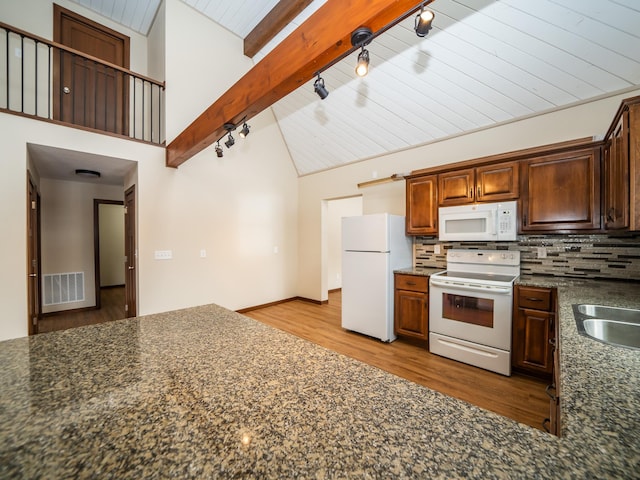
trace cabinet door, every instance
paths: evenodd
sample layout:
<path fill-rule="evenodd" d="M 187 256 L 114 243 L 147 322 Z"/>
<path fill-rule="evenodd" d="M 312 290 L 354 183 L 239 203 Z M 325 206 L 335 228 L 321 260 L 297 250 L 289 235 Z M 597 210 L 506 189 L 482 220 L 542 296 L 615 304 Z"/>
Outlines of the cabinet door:
<path fill-rule="evenodd" d="M 439 176 L 439 205 L 444 206 L 457 205 L 469 203 L 473 203 L 475 199 L 474 191 L 475 183 L 475 173 L 473 168 L 458 170 L 441 174 Z"/>
<path fill-rule="evenodd" d="M 629 227 L 629 147 L 628 143 L 629 135 L 628 130 L 629 110 L 624 110 L 622 115 L 603 151 L 604 189 L 604 220 L 606 229 L 624 229 Z"/>
<path fill-rule="evenodd" d="M 519 162 L 506 162 L 498 164 L 479 167 L 476 168 L 476 198 L 478 202 L 499 201 L 517 199 L 519 196 Z"/>
<path fill-rule="evenodd" d="M 405 290 L 395 290 L 395 326 L 396 334 L 403 335 L 407 335 L 423 339 L 428 339 L 428 294 Z"/>
<path fill-rule="evenodd" d="M 559 233 L 581 230 L 600 230 L 600 149 L 597 147 L 583 150 L 552 155 L 525 161 L 522 181 L 521 218 L 523 232 L 544 231 Z"/>
<path fill-rule="evenodd" d="M 437 175 L 431 175 L 427 176 L 407 179 L 406 188 L 406 233 L 409 235 L 436 235 L 438 231 L 437 202 Z"/>
<path fill-rule="evenodd" d="M 553 364 L 553 349 L 550 340 L 553 334 L 553 313 L 526 309 L 519 309 L 514 323 L 513 342 L 513 366 L 535 373 L 540 373 L 551 376 Z"/>

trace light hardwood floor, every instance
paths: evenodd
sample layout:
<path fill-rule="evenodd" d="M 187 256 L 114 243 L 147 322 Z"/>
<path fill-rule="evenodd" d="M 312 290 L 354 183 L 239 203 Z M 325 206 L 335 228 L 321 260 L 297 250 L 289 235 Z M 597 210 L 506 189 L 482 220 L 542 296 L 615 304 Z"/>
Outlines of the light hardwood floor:
<path fill-rule="evenodd" d="M 320 305 L 300 300 L 296 300 L 245 312 L 244 315 L 374 366 L 414 382 L 481 407 L 539 429 L 545 417 L 549 417 L 549 400 L 545 393 L 546 382 L 516 374 L 506 377 L 429 353 L 425 347 L 401 338 L 391 343 L 384 343 L 378 340 L 341 329 L 341 292 L 330 292 L 328 304 Z"/>
<path fill-rule="evenodd" d="M 97 310 L 85 310 L 68 313 L 60 313 L 41 318 L 38 323 L 38 333 L 43 333 L 77 327 L 101 323 L 109 321 L 122 319 L 126 317 L 124 308 L 125 302 L 124 286 L 120 287 L 102 288 L 100 292 L 101 296 L 101 309 Z"/>

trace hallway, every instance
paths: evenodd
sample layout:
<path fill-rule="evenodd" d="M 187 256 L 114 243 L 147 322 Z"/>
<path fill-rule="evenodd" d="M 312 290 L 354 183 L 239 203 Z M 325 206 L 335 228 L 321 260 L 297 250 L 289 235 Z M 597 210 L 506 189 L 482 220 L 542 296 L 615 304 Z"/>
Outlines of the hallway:
<path fill-rule="evenodd" d="M 53 314 L 49 314 L 40 319 L 38 325 L 38 333 L 43 333 L 67 329 L 77 327 L 101 323 L 109 321 L 122 319 L 126 317 L 124 308 L 125 302 L 125 290 L 124 286 L 115 286 L 117 287 L 102 288 L 100 292 L 101 298 L 101 308 L 98 310 L 85 310 L 68 313 L 62 312 Z"/>

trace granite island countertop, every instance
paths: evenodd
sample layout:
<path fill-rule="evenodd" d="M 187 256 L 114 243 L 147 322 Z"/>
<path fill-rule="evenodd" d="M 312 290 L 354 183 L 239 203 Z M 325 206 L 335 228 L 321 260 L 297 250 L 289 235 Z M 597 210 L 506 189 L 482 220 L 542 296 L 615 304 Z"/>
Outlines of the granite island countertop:
<path fill-rule="evenodd" d="M 637 478 L 640 459 L 640 414 L 634 404 L 640 396 L 640 352 L 602 345 L 572 333 L 566 307 L 567 299 L 604 298 L 639 307 L 638 289 L 605 287 L 561 290 L 562 388 L 566 398 L 563 413 L 563 438 L 558 438 L 410 382 L 215 305 L 204 306 L 2 342 L 0 344 L 0 478 L 416 478 Z"/>

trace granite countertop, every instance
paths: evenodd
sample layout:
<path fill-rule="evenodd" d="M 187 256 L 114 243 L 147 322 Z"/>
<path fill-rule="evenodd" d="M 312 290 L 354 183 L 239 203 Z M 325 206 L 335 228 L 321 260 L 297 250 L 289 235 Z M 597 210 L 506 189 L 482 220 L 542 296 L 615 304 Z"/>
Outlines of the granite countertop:
<path fill-rule="evenodd" d="M 640 352 L 612 347 L 579 336 L 567 313 L 571 302 L 601 300 L 639 307 L 637 286 L 595 282 L 588 288 L 559 286 L 561 305 L 561 330 L 563 417 L 563 439 L 553 436 L 418 385 L 214 305 L 198 307 L 8 341 L 0 343 L 0 478 L 411 478 L 637 478 L 640 459 L 640 411 L 634 403 L 640 396 Z"/>

